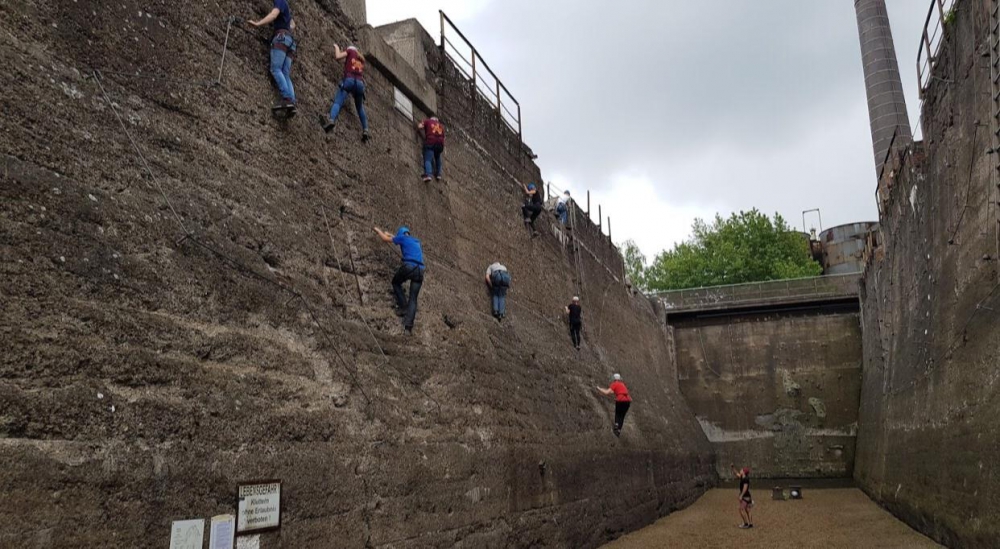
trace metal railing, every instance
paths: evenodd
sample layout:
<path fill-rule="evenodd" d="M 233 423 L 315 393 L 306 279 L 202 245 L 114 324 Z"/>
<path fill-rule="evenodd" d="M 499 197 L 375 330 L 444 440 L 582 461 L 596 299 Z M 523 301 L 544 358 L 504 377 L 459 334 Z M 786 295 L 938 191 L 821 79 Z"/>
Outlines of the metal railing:
<path fill-rule="evenodd" d="M 925 21 L 917 58 L 918 93 L 921 100 L 932 79 L 932 73 L 937 61 L 943 39 L 948 31 L 946 25 L 953 16 L 953 12 L 955 5 L 955 0 L 932 0 Z"/>
<path fill-rule="evenodd" d="M 441 40 L 440 47 L 445 56 L 451 60 L 458 69 L 472 84 L 473 89 L 495 108 L 503 121 L 523 141 L 521 117 L 521 109 L 518 102 L 496 75 L 471 43 L 454 24 L 443 11 L 439 10 L 441 31 Z M 449 30 L 461 39 L 457 45 L 449 38 Z"/>
<path fill-rule="evenodd" d="M 742 304 L 757 303 L 775 299 L 799 301 L 809 299 L 825 299 L 842 297 L 846 298 L 858 295 L 858 283 L 862 273 L 849 273 L 845 274 L 718 286 L 659 292 L 651 295 L 661 301 L 668 312 L 725 306 L 736 306 Z"/>

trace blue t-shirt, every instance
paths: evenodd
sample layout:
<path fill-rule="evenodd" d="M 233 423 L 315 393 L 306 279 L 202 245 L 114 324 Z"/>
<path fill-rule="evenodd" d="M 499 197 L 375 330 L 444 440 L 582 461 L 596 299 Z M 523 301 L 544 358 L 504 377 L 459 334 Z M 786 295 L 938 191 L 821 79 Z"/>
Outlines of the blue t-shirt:
<path fill-rule="evenodd" d="M 274 0 L 274 8 L 279 10 L 280 12 L 278 16 L 273 23 L 273 30 L 276 32 L 280 30 L 290 30 L 290 26 L 292 18 L 292 14 L 287 0 Z"/>
<path fill-rule="evenodd" d="M 424 260 L 421 245 L 419 240 L 409 235 L 396 236 L 392 240 L 393 243 L 400 246 L 402 254 L 402 261 L 416 264 L 422 266 L 424 265 Z"/>

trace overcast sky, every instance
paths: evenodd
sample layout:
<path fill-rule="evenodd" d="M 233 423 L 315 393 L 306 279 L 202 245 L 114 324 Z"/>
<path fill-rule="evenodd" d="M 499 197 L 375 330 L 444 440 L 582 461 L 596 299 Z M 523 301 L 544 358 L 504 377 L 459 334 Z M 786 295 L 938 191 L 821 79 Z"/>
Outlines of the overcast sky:
<path fill-rule="evenodd" d="M 369 21 L 373 26 L 416 16 L 436 39 L 440 35 L 437 10 L 442 8 L 477 48 L 521 104 L 525 142 L 537 153 L 545 179 L 570 190 L 582 204 L 589 188 L 595 219 L 597 202 L 612 219 L 614 241 L 635 240 L 649 258 L 688 236 L 692 220 L 756 207 L 766 213 L 780 212 L 792 226 L 802 228 L 802 210 L 821 208 L 823 226 L 878 219 L 874 198 L 876 182 L 855 13 L 852 0 L 635 0 L 614 2 L 587 0 L 367 0 Z M 929 0 L 887 0 L 912 126 L 917 124 L 915 59 Z M 814 213 L 807 221 L 810 228 L 819 225 Z"/>

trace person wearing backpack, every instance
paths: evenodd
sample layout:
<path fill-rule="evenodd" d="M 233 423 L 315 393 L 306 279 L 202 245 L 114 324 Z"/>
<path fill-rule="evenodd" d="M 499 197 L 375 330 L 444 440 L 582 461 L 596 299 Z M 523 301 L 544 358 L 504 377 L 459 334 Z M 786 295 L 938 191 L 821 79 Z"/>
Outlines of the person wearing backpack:
<path fill-rule="evenodd" d="M 492 314 L 498 321 L 502 321 L 505 317 L 506 305 L 506 295 L 510 285 L 511 279 L 509 272 L 505 266 L 497 261 L 489 266 L 486 272 L 486 283 L 491 290 L 492 300 Z"/>
<path fill-rule="evenodd" d="M 365 95 L 365 82 L 364 78 L 365 58 L 355 46 L 350 46 L 342 51 L 338 45 L 334 43 L 334 59 L 338 61 L 344 61 L 344 76 L 330 111 L 329 118 L 321 120 L 325 132 L 330 133 L 334 128 L 340 112 L 349 95 L 353 97 L 362 130 L 362 141 L 367 142 L 370 138 L 367 115 L 364 107 Z"/>

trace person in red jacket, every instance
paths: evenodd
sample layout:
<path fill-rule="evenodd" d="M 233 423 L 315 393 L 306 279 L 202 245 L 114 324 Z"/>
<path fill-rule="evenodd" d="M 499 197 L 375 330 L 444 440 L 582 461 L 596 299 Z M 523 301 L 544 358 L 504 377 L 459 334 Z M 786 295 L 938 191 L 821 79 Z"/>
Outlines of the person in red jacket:
<path fill-rule="evenodd" d="M 616 373 L 612 378 L 612 382 L 608 389 L 597 387 L 597 390 L 601 393 L 608 396 L 614 396 L 616 401 L 615 414 L 615 420 L 613 428 L 613 432 L 616 437 L 620 437 L 621 431 L 625 417 L 629 409 L 632 400 L 626 386 L 622 381 L 621 375 Z"/>
<path fill-rule="evenodd" d="M 445 129 L 437 117 L 432 116 L 422 122 L 417 126 L 418 130 L 422 130 L 424 134 L 423 156 L 424 168 L 423 182 L 427 182 L 431 181 L 432 175 L 436 180 L 440 180 L 441 176 L 441 156 L 444 149 Z"/>

